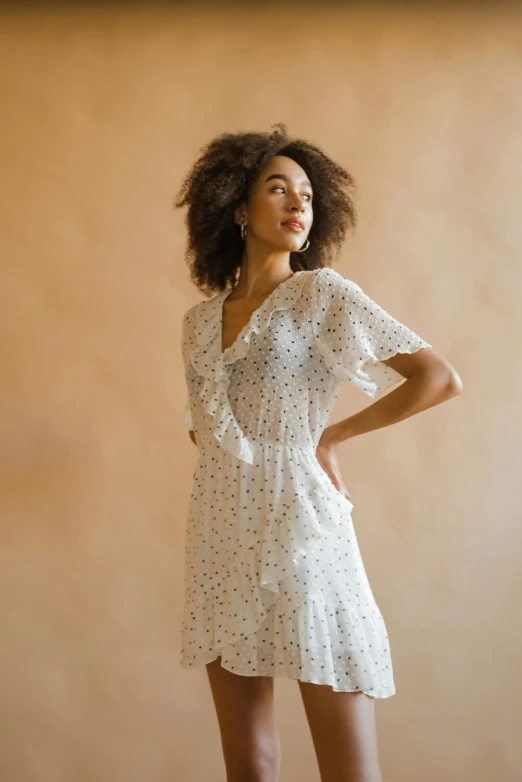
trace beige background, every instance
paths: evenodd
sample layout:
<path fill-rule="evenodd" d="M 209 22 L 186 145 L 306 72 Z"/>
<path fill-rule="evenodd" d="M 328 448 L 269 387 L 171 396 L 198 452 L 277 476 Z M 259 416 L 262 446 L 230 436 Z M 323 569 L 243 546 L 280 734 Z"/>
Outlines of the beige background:
<path fill-rule="evenodd" d="M 182 600 L 184 528 L 196 451 L 183 424 L 185 390 L 180 349 L 181 315 L 202 296 L 190 283 L 184 258 L 184 214 L 171 208 L 174 195 L 201 145 L 223 130 L 268 130 L 271 122 L 286 121 L 290 133 L 311 139 L 351 171 L 359 183 L 360 226 L 335 267 L 427 340 L 456 367 L 465 387 L 460 397 L 398 424 L 346 443 L 339 449 L 343 476 L 358 509 L 354 522 L 373 590 L 388 625 L 398 694 L 376 703 L 382 768 L 386 782 L 508 782 L 522 774 L 520 749 L 521 365 L 521 15 L 509 6 L 367 7 L 272 5 L 256 12 L 243 7 L 140 8 L 137 4 L 103 11 L 2 11 L 1 314 L 0 766 L 2 782 L 215 782 L 225 779 L 220 743 L 205 671 L 181 671 L 178 662 Z M 283 746 L 282 782 L 316 782 L 319 778 L 296 681 L 276 681 L 278 720 Z M 361 393 L 343 385 L 332 422 L 372 402 Z"/>

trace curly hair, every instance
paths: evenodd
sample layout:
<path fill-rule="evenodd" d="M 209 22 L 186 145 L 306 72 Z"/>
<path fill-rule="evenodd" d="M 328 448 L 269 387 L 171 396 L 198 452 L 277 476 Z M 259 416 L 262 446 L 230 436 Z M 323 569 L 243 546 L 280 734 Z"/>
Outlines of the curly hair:
<path fill-rule="evenodd" d="M 288 138 L 285 123 L 275 123 L 273 132 L 222 133 L 201 148 L 201 154 L 188 173 L 174 202 L 176 208 L 189 206 L 185 220 L 188 230 L 188 240 L 185 256 L 190 268 L 191 279 L 199 289 L 209 294 L 235 285 L 244 250 L 244 244 L 237 225 L 233 220 L 235 210 L 241 203 L 247 201 L 250 188 L 271 158 L 276 155 L 283 155 L 295 160 L 306 172 L 314 190 L 314 219 L 309 235 L 310 247 L 302 253 L 290 252 L 290 265 L 293 271 L 321 268 L 337 256 L 348 229 L 356 225 L 356 211 L 352 196 L 356 186 L 352 175 L 326 155 L 320 148 L 305 140 Z"/>

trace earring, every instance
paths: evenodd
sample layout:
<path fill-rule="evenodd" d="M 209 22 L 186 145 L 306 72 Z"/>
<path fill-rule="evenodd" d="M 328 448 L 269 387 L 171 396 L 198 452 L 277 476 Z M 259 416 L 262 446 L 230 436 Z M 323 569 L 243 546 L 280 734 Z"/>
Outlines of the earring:
<path fill-rule="evenodd" d="M 241 225 L 241 237 L 244 241 L 245 240 L 247 229 L 246 225 L 242 224 Z"/>
<path fill-rule="evenodd" d="M 308 249 L 310 245 L 310 241 L 307 239 L 305 244 L 301 249 L 296 251 L 297 252 L 303 252 L 307 250 Z"/>

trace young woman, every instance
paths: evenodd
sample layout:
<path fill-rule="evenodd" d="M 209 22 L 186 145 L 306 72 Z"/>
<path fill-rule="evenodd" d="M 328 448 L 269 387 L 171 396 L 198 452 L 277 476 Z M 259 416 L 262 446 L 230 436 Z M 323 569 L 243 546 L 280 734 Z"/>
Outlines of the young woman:
<path fill-rule="evenodd" d="M 183 617 L 181 663 L 184 668 L 206 665 L 221 736 L 228 782 L 250 781 L 275 782 L 279 776 L 280 746 L 274 723 L 274 676 L 298 680 L 323 782 L 378 782 L 382 780 L 377 751 L 374 700 L 395 694 L 387 630 L 366 576 L 352 520 L 353 501 L 339 470 L 336 448 L 347 439 L 396 423 L 459 394 L 462 387 L 457 371 L 431 349 L 431 345 L 385 311 L 356 284 L 325 264 L 337 255 L 348 229 L 355 225 L 352 176 L 310 142 L 288 138 L 285 125 L 278 123 L 272 133 L 224 134 L 208 143 L 186 178 L 175 205 L 188 207 L 188 254 L 193 282 L 210 296 L 184 312 L 182 324 L 182 348 L 188 392 L 186 424 L 199 451 L 190 502 L 185 551 L 185 608 Z M 406 377 L 406 382 L 362 411 L 331 426 L 327 422 L 342 381 L 347 381 L 374 399 Z"/>

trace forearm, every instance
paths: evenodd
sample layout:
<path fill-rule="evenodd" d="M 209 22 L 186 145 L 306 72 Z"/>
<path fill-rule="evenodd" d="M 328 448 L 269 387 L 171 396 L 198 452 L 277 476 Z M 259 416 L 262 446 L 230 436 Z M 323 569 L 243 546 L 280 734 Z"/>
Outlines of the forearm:
<path fill-rule="evenodd" d="M 459 383 L 452 374 L 445 371 L 420 371 L 406 379 L 406 381 L 389 393 L 364 409 L 328 427 L 324 434 L 328 444 L 336 445 L 345 440 L 396 423 L 422 411 L 439 404 L 456 395 L 460 392 Z"/>

